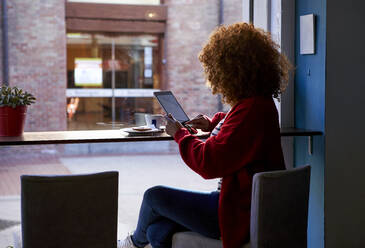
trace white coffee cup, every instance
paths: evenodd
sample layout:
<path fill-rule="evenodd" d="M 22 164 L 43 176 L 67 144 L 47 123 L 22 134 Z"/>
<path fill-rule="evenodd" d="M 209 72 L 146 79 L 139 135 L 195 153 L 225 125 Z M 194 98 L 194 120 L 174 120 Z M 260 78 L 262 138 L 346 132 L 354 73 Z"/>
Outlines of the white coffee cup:
<path fill-rule="evenodd" d="M 164 116 L 160 114 L 145 114 L 145 121 L 147 126 L 151 128 L 155 128 L 160 129 L 160 127 L 164 124 L 164 120 L 165 120 Z"/>

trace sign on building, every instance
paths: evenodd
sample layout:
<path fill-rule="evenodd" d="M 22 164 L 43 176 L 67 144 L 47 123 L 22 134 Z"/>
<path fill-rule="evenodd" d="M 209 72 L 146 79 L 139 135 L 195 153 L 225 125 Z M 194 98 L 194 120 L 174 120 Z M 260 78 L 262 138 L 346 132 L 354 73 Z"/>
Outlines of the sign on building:
<path fill-rule="evenodd" d="M 74 74 L 75 86 L 101 86 L 103 81 L 102 80 L 102 59 L 100 58 L 75 58 L 75 69 Z"/>

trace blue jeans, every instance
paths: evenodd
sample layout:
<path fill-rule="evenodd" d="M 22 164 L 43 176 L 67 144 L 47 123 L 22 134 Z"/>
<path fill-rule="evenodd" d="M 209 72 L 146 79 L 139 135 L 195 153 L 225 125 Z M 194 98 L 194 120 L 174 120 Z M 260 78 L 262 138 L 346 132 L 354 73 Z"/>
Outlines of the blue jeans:
<path fill-rule="evenodd" d="M 132 237 L 133 244 L 138 247 L 143 247 L 149 243 L 155 248 L 167 248 L 171 247 L 171 239 L 173 234 L 179 231 L 188 230 L 196 232 L 208 237 L 219 239 L 220 233 L 218 218 L 218 210 L 219 192 L 206 193 L 189 191 L 176 189 L 163 186 L 156 186 L 147 190 L 144 194 L 138 220 L 137 227 Z"/>

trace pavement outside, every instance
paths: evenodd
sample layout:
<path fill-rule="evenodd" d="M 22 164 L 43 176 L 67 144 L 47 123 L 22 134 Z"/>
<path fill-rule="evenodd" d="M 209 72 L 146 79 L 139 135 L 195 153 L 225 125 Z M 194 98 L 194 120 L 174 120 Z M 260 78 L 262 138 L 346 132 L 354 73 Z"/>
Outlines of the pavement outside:
<path fill-rule="evenodd" d="M 205 191 L 208 192 L 216 189 L 218 180 L 205 180 L 188 168 L 181 159 L 179 154 L 174 153 L 132 154 L 124 154 L 120 155 L 112 154 L 80 156 L 59 156 L 50 149 L 46 153 L 42 147 L 42 154 L 37 156 L 33 153 L 29 154 L 20 151 L 12 156 L 1 154 L 0 159 L 0 248 L 6 247 L 14 244 L 14 235 L 20 237 L 20 183 L 19 176 L 23 174 L 77 174 L 99 172 L 113 170 L 119 171 L 119 200 L 118 223 L 118 238 L 124 238 L 128 232 L 132 232 L 135 228 L 144 191 L 150 187 L 157 185 L 164 185 L 191 190 Z"/>

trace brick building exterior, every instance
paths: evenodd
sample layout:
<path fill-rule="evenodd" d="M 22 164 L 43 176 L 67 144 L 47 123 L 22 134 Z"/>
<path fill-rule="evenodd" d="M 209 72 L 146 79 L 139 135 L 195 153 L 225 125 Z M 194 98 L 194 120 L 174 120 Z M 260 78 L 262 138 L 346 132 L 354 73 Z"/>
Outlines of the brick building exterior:
<path fill-rule="evenodd" d="M 65 110 L 66 100 L 65 96 L 66 82 L 66 67 L 65 4 L 64 0 L 49 0 L 45 1 L 39 0 L 8 0 L 8 33 L 9 39 L 8 43 L 9 51 L 9 82 L 11 86 L 18 86 L 30 92 L 34 93 L 37 99 L 37 103 L 29 107 L 27 117 L 25 131 L 53 130 L 66 130 L 66 117 Z"/>
<path fill-rule="evenodd" d="M 211 94 L 210 90 L 206 85 L 203 70 L 197 57 L 204 44 L 208 39 L 209 35 L 219 24 L 220 0 L 190 0 L 186 1 L 176 0 L 166 0 L 165 2 L 168 6 L 167 37 L 167 64 L 168 86 L 182 101 L 183 107 L 191 117 L 201 113 L 212 116 L 218 109 L 219 101 L 218 97 Z M 242 0 L 223 0 L 223 24 L 229 24 L 242 20 Z"/>
<path fill-rule="evenodd" d="M 231 24 L 233 23 L 242 21 L 242 13 L 243 5 L 242 7 L 243 1 L 241 0 L 224 0 L 223 3 L 223 23 L 226 24 Z"/>
<path fill-rule="evenodd" d="M 65 6 L 65 0 L 7 0 L 8 8 L 9 60 L 9 80 L 11 86 L 19 86 L 33 93 L 37 98 L 37 103 L 29 107 L 25 131 L 66 130 L 67 126 L 66 115 L 66 41 Z M 197 56 L 203 45 L 207 40 L 211 31 L 219 24 L 219 0 L 165 0 L 164 4 L 168 5 L 168 16 L 165 35 L 166 81 L 167 88 L 175 92 L 190 117 L 200 113 L 211 115 L 218 110 L 218 97 L 212 95 L 206 85 L 202 68 L 198 60 Z M 240 20 L 242 13 L 242 0 L 224 0 L 223 17 L 225 24 L 232 23 Z"/>
<path fill-rule="evenodd" d="M 217 111 L 218 102 L 218 98 L 212 95 L 205 82 L 203 71 L 197 56 L 203 45 L 207 40 L 211 31 L 218 26 L 219 1 L 215 0 L 200 0 L 182 1 L 170 0 L 165 2 L 168 6 L 168 16 L 166 37 L 167 43 L 167 69 L 168 87 L 174 92 L 181 101 L 184 108 L 191 117 L 199 113 L 211 115 Z"/>

